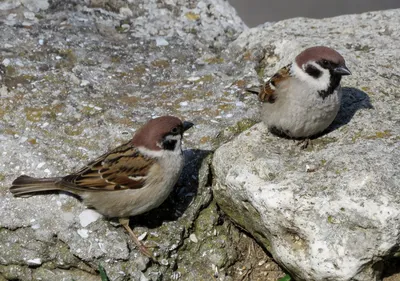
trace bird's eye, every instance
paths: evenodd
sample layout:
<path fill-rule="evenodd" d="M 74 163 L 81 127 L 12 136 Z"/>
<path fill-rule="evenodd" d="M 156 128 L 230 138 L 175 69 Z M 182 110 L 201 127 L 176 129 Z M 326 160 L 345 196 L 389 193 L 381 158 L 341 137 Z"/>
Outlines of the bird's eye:
<path fill-rule="evenodd" d="M 177 134 L 179 130 L 178 129 L 177 127 L 173 128 L 171 131 L 171 133 L 176 134 Z"/>
<path fill-rule="evenodd" d="M 324 66 L 328 66 L 329 64 L 329 62 L 328 61 L 324 59 L 322 62 L 322 63 Z"/>

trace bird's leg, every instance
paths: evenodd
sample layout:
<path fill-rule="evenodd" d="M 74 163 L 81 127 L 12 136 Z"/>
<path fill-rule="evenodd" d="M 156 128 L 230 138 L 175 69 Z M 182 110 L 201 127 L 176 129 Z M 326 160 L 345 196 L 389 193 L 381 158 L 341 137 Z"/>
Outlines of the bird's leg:
<path fill-rule="evenodd" d="M 311 139 L 307 138 L 306 139 L 300 140 L 298 141 L 296 145 L 300 147 L 300 149 L 303 149 L 301 150 L 308 148 L 306 147 L 311 146 L 312 148 L 312 143 Z"/>
<path fill-rule="evenodd" d="M 150 258 L 153 258 L 153 256 L 151 252 L 141 243 L 132 230 L 129 225 L 129 218 L 119 218 L 119 222 L 127 231 L 132 239 L 139 249 L 141 253 Z"/>

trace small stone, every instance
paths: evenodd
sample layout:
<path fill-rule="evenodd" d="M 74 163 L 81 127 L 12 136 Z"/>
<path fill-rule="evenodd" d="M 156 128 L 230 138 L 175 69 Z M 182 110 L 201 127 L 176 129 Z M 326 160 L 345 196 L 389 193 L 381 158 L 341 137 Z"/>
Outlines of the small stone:
<path fill-rule="evenodd" d="M 132 17 L 133 15 L 133 13 L 131 9 L 127 7 L 121 7 L 119 10 L 119 12 L 122 16 L 127 17 Z"/>
<path fill-rule="evenodd" d="M 11 61 L 7 58 L 3 60 L 2 63 L 3 65 L 7 67 L 8 66 L 9 66 Z"/>
<path fill-rule="evenodd" d="M 147 232 L 142 233 L 139 237 L 138 235 L 138 240 L 141 241 L 143 241 L 147 235 Z"/>
<path fill-rule="evenodd" d="M 90 85 L 90 82 L 86 80 L 82 80 L 80 84 L 80 86 L 84 87 Z"/>
<path fill-rule="evenodd" d="M 50 7 L 49 6 L 48 0 L 20 0 L 24 7 L 28 8 L 29 10 L 36 13 L 40 11 L 41 10 L 46 10 Z"/>
<path fill-rule="evenodd" d="M 14 9 L 21 5 L 20 1 L 10 0 L 4 0 L 0 2 L 0 10 L 9 10 Z"/>
<path fill-rule="evenodd" d="M 86 227 L 87 226 L 93 222 L 97 221 L 102 215 L 93 210 L 90 209 L 86 209 L 88 210 L 85 210 L 79 215 L 80 223 L 82 227 Z"/>
<path fill-rule="evenodd" d="M 161 37 L 157 37 L 156 40 L 156 46 L 166 46 L 170 44 L 168 42 L 165 38 Z"/>
<path fill-rule="evenodd" d="M 36 20 L 35 14 L 32 12 L 28 11 L 23 13 L 25 18 L 29 20 L 33 20 L 32 21 Z"/>
<path fill-rule="evenodd" d="M 30 265 L 41 265 L 42 263 L 42 262 L 40 258 L 33 258 L 35 259 L 31 259 L 27 260 L 27 263 Z"/>
<path fill-rule="evenodd" d="M 195 234 L 193 233 L 191 234 L 190 234 L 189 238 L 192 242 L 197 243 L 198 243 L 198 240 Z"/>
<path fill-rule="evenodd" d="M 85 239 L 89 237 L 88 230 L 86 229 L 78 229 L 77 232 L 81 237 Z"/>
<path fill-rule="evenodd" d="M 306 168 L 306 172 L 310 172 L 308 173 L 312 172 L 315 172 L 317 168 L 316 167 L 315 165 L 308 165 L 307 163 Z"/>
<path fill-rule="evenodd" d="M 130 25 L 128 24 L 122 24 L 121 27 L 124 32 L 128 31 L 130 29 Z"/>

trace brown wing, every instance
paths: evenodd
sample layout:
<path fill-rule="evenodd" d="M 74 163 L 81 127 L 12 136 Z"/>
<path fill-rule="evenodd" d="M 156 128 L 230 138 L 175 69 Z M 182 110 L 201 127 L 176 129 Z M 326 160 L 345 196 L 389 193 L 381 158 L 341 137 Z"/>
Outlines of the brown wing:
<path fill-rule="evenodd" d="M 283 67 L 268 80 L 263 87 L 261 87 L 259 94 L 258 92 L 258 97 L 261 102 L 263 102 L 274 103 L 276 96 L 275 91 L 278 86 L 279 88 L 279 84 L 290 77 L 290 72 L 291 64 L 288 65 L 284 67 Z"/>
<path fill-rule="evenodd" d="M 137 189 L 143 186 L 149 170 L 155 161 L 154 159 L 147 157 L 142 154 L 129 142 L 128 142 L 101 156 L 88 164 L 76 173 L 67 176 L 63 178 L 61 184 L 67 187 L 80 190 L 89 191 L 108 191 L 128 189 Z"/>

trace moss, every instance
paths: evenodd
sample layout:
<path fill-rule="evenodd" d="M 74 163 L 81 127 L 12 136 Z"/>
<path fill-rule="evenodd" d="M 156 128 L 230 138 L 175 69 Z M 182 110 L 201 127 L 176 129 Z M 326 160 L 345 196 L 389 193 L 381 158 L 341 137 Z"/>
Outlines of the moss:
<path fill-rule="evenodd" d="M 242 132 L 248 129 L 254 125 L 255 123 L 256 125 L 256 121 L 255 121 L 251 119 L 244 119 L 240 121 L 236 122 L 237 132 Z"/>
<path fill-rule="evenodd" d="M 224 61 L 224 59 L 220 57 L 215 57 L 211 58 L 205 59 L 205 63 L 206 62 L 209 64 L 222 64 Z"/>
<path fill-rule="evenodd" d="M 64 68 L 68 69 L 72 69 L 77 61 L 77 58 L 72 49 L 61 49 L 63 50 L 58 50 L 57 53 L 62 59 L 63 60 L 58 61 L 55 66 L 58 69 Z"/>
<path fill-rule="evenodd" d="M 136 74 L 142 75 L 146 73 L 146 66 L 144 65 L 138 65 L 133 68 L 133 72 Z"/>
<path fill-rule="evenodd" d="M 255 222 L 261 221 L 261 217 L 259 213 L 252 205 L 247 202 L 232 204 L 232 198 L 223 192 L 221 188 L 215 188 L 214 191 L 215 198 L 217 202 L 219 207 L 236 223 L 248 231 L 269 251 L 271 251 L 271 245 L 268 238 L 263 234 L 267 232 L 263 229 L 261 229 L 263 226 Z"/>
<path fill-rule="evenodd" d="M 201 138 L 200 139 L 200 144 L 204 144 L 209 142 L 211 139 L 209 136 L 205 136 Z"/>
<path fill-rule="evenodd" d="M 155 85 L 158 86 L 163 87 L 172 86 L 176 84 L 176 82 L 172 81 L 159 81 L 161 82 L 156 82 Z"/>
<path fill-rule="evenodd" d="M 111 62 L 116 63 L 120 63 L 121 61 L 121 57 L 117 55 L 113 55 L 112 57 L 111 55 Z"/>
<path fill-rule="evenodd" d="M 221 132 L 217 135 L 217 137 L 213 139 L 213 143 L 215 146 L 219 146 L 223 143 L 224 143 L 253 126 L 256 122 L 255 120 L 249 119 L 244 119 L 240 121 L 239 121 L 234 125 L 226 128 Z"/>
<path fill-rule="evenodd" d="M 261 64 L 259 64 L 255 69 L 258 76 L 261 81 L 265 80 L 264 79 L 265 71 L 265 66 Z"/>
<path fill-rule="evenodd" d="M 247 88 L 246 87 L 246 83 L 247 85 L 246 81 L 242 80 L 238 80 L 234 82 L 234 86 L 235 85 L 240 88 L 243 89 Z"/>
<path fill-rule="evenodd" d="M 353 135 L 352 140 L 353 144 L 354 143 L 362 136 L 362 131 L 358 131 L 360 132 L 357 132 Z"/>
<path fill-rule="evenodd" d="M 5 128 L 7 129 L 4 129 L 3 133 L 9 135 L 14 135 L 18 133 L 16 131 L 9 128 Z"/>
<path fill-rule="evenodd" d="M 42 109 L 36 108 L 27 107 L 25 108 L 24 109 L 26 117 L 26 119 L 32 122 L 39 122 L 41 119 L 43 113 Z"/>
<path fill-rule="evenodd" d="M 214 80 L 214 76 L 211 74 L 206 75 L 202 76 L 199 80 L 194 81 L 195 84 L 197 84 L 201 82 L 205 83 L 212 82 Z"/>
<path fill-rule="evenodd" d="M 69 135 L 70 136 L 76 136 L 82 134 L 83 130 L 83 128 L 78 126 L 66 126 L 64 129 L 65 134 Z"/>
<path fill-rule="evenodd" d="M 252 52 L 248 51 L 244 53 L 243 56 L 243 60 L 249 61 L 250 59 L 251 61 L 251 53 Z"/>
<path fill-rule="evenodd" d="M 187 12 L 185 15 L 187 19 L 191 20 L 192 21 L 196 21 L 200 19 L 200 15 L 197 14 L 193 12 Z"/>
<path fill-rule="evenodd" d="M 5 179 L 5 175 L 1 173 L 0 174 L 0 181 L 3 181 Z"/>
<path fill-rule="evenodd" d="M 392 136 L 391 130 L 385 130 L 383 131 L 379 131 L 374 134 L 375 135 L 371 135 L 364 137 L 367 139 L 377 139 L 390 138 L 388 137 Z"/>
<path fill-rule="evenodd" d="M 312 141 L 312 145 L 309 145 L 306 150 L 309 151 L 313 150 L 314 147 L 318 146 L 319 148 L 323 148 L 327 146 L 329 144 L 337 142 L 337 138 L 333 137 L 329 137 L 325 136 L 325 137 L 314 139 Z"/>
<path fill-rule="evenodd" d="M 134 106 L 132 105 L 137 105 L 137 103 L 141 100 L 137 97 L 135 96 L 131 96 L 125 95 L 127 96 L 123 96 L 119 98 L 119 101 L 125 105 Z"/>
<path fill-rule="evenodd" d="M 170 65 L 168 60 L 156 60 L 151 62 L 152 66 L 159 68 L 160 68 L 164 69 L 169 67 Z"/>
<path fill-rule="evenodd" d="M 33 138 L 29 139 L 28 138 L 28 142 L 32 144 L 33 145 L 37 144 L 37 140 Z"/>
<path fill-rule="evenodd" d="M 31 82 L 36 80 L 36 77 L 32 75 L 24 74 L 25 75 L 13 76 L 14 77 L 10 76 L 7 75 L 4 80 L 5 85 L 9 88 L 15 88 L 19 85 L 18 84 L 24 85 L 32 83 Z"/>
<path fill-rule="evenodd" d="M 12 67 L 14 66 L 9 65 L 7 67 L 6 65 L 6 70 L 5 74 L 8 76 L 13 76 L 17 74 L 16 68 Z"/>

